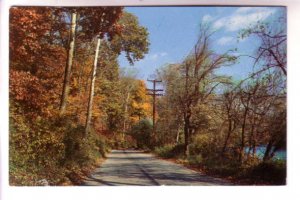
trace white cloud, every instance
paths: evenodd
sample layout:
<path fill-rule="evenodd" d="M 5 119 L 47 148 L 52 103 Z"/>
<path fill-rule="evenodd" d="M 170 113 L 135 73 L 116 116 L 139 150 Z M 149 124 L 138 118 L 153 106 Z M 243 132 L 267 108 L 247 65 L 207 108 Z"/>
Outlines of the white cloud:
<path fill-rule="evenodd" d="M 206 16 L 205 14 L 202 18 L 202 22 L 205 23 L 211 22 L 213 19 L 213 17 L 212 16 L 207 14 Z"/>
<path fill-rule="evenodd" d="M 152 60 L 158 60 L 156 59 L 160 56 L 157 54 L 151 54 L 153 55 L 149 55 L 149 59 Z"/>
<path fill-rule="evenodd" d="M 245 7 L 241 7 L 243 8 L 238 8 L 232 15 L 221 18 L 214 22 L 213 26 L 214 27 L 212 28 L 219 29 L 223 28 L 228 31 L 236 31 L 245 28 L 258 21 L 263 21 L 266 19 L 275 12 L 275 9 L 265 8 Z"/>
<path fill-rule="evenodd" d="M 220 38 L 217 42 L 217 44 L 222 45 L 227 45 L 234 41 L 234 38 L 232 37 L 228 37 L 227 36 Z"/>
<path fill-rule="evenodd" d="M 155 61 L 162 57 L 164 57 L 168 55 L 168 53 L 166 52 L 162 52 L 158 53 L 149 54 L 143 59 L 146 60 L 150 60 Z"/>
<path fill-rule="evenodd" d="M 213 28 L 218 29 L 222 28 L 226 25 L 224 23 L 226 22 L 228 17 L 223 17 L 225 18 L 222 18 L 214 22 L 216 23 L 213 24 Z"/>

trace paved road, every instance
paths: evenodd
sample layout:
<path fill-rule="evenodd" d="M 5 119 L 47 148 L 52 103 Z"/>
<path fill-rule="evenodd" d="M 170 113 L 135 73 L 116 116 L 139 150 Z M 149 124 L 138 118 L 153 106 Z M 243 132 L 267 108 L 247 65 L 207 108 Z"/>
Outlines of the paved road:
<path fill-rule="evenodd" d="M 153 155 L 134 150 L 113 150 L 108 156 L 105 162 L 89 176 L 82 185 L 89 186 L 115 186 L 119 185 L 132 186 L 144 186 L 167 185 L 178 185 L 182 186 L 189 185 L 229 185 L 231 184 L 223 180 L 207 176 L 199 173 L 177 164 L 159 159 L 155 158 Z"/>

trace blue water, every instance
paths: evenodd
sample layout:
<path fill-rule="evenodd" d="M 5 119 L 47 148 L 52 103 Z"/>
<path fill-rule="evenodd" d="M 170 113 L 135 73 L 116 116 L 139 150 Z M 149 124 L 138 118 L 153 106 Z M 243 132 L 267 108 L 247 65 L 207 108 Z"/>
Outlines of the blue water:
<path fill-rule="evenodd" d="M 286 160 L 286 151 L 284 150 L 280 150 L 276 152 L 275 153 L 275 154 L 273 158 L 275 160 Z M 263 159 L 264 154 L 266 150 L 266 147 L 262 146 L 258 147 L 256 147 L 256 155 L 261 159 Z M 248 154 L 249 149 L 247 146 L 245 149 L 246 154 L 247 152 Z"/>

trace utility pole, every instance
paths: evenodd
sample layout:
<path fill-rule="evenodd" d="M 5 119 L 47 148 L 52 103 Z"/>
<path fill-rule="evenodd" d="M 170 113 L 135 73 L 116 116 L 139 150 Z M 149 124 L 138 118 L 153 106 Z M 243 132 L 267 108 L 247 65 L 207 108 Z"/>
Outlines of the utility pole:
<path fill-rule="evenodd" d="M 153 83 L 153 89 L 147 89 L 148 92 L 147 95 L 151 95 L 153 99 L 153 117 L 152 115 L 153 119 L 153 135 L 155 135 L 156 127 L 155 128 L 155 123 L 156 107 L 156 96 L 163 96 L 163 94 L 159 93 L 156 92 L 161 92 L 164 90 L 162 89 L 156 89 L 156 83 L 159 83 L 163 81 L 159 80 L 150 80 L 148 79 L 146 80 Z"/>

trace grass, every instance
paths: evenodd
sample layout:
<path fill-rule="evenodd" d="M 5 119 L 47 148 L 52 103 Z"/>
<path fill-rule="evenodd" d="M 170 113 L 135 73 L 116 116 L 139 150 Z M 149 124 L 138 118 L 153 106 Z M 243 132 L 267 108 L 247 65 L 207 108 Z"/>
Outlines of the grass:
<path fill-rule="evenodd" d="M 221 177 L 231 181 L 239 185 L 286 185 L 286 161 L 282 160 L 271 160 L 267 162 L 263 162 L 258 159 L 252 158 L 245 162 L 241 165 L 237 160 L 231 159 L 225 159 L 217 154 L 214 154 L 210 156 L 203 158 L 200 153 L 191 155 L 186 157 L 184 153 L 184 146 L 181 144 L 177 145 L 167 145 L 160 147 L 155 148 L 154 153 L 159 157 L 171 160 L 177 163 L 182 164 L 189 168 L 202 172 L 215 177 Z"/>

